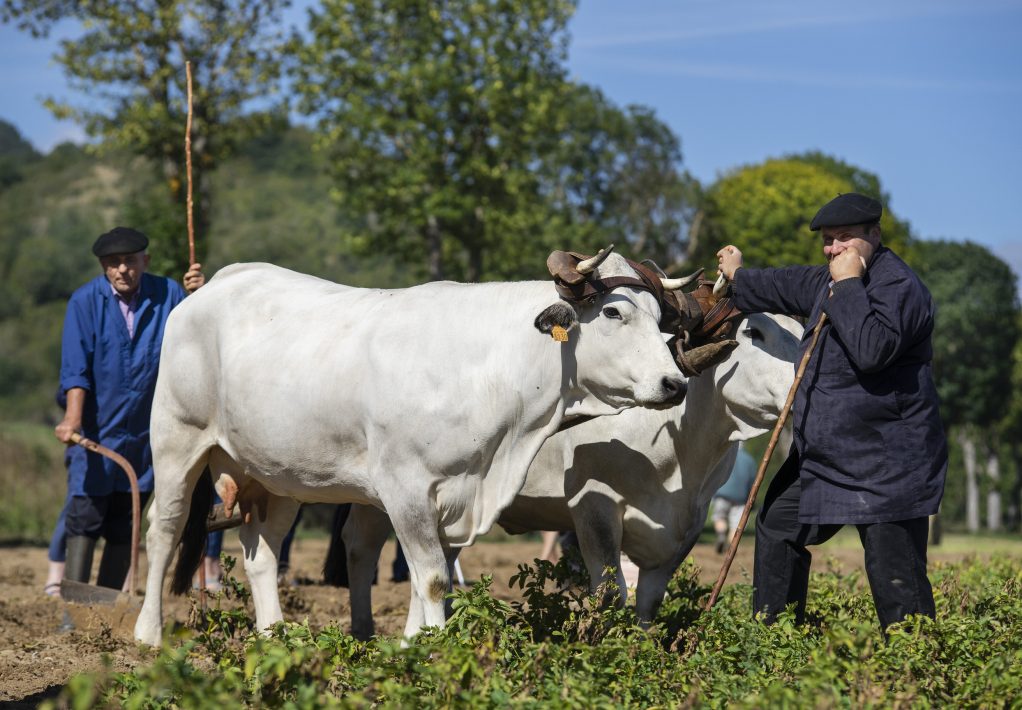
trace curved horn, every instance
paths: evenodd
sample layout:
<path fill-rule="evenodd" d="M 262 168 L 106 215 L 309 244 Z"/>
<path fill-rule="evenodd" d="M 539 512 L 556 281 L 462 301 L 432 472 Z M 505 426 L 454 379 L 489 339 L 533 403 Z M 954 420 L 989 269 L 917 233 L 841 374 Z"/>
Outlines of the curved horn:
<path fill-rule="evenodd" d="M 605 249 L 601 249 L 597 255 L 579 262 L 576 266 L 576 271 L 581 274 L 587 274 L 591 273 L 609 256 L 615 246 L 612 244 Z"/>
<path fill-rule="evenodd" d="M 738 345 L 737 340 L 725 340 L 697 347 L 688 352 L 680 353 L 677 359 L 683 373 L 689 376 L 695 376 L 725 360 Z"/>
<path fill-rule="evenodd" d="M 679 278 L 662 278 L 660 279 L 664 289 L 671 291 L 680 289 L 696 281 L 702 276 L 705 269 L 701 268 L 687 277 Z"/>
<path fill-rule="evenodd" d="M 720 272 L 712 290 L 713 295 L 718 296 L 722 295 L 726 289 L 728 284 L 728 280 L 724 273 Z"/>

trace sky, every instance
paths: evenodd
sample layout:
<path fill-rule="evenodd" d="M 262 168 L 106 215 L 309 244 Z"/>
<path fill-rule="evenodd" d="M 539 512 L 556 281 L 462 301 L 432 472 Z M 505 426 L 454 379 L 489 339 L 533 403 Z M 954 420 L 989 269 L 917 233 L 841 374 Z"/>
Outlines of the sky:
<path fill-rule="evenodd" d="M 571 39 L 568 66 L 573 79 L 598 87 L 617 105 L 640 104 L 650 107 L 681 139 L 684 167 L 706 184 L 736 168 L 792 153 L 819 150 L 878 175 L 896 215 L 909 221 L 918 237 L 978 241 L 1022 274 L 1022 220 L 1011 217 L 1022 202 L 1022 0 L 768 0 L 582 0 L 569 28 Z M 8 25 L 0 25 L 0 118 L 12 122 L 40 150 L 47 151 L 61 141 L 84 139 L 77 125 L 55 121 L 39 103 L 42 96 L 76 99 L 51 57 L 60 35 L 38 41 Z M 299 0 L 288 16 L 300 22 L 306 2 Z"/>

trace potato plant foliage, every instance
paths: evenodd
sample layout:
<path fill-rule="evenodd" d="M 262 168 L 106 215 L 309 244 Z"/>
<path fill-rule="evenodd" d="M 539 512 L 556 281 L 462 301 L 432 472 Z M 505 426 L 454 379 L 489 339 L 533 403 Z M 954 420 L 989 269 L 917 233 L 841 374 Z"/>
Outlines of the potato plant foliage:
<path fill-rule="evenodd" d="M 507 603 L 489 595 L 489 577 L 453 594 L 453 614 L 446 628 L 427 630 L 405 649 L 395 637 L 359 643 L 337 626 L 314 630 L 306 623 L 280 623 L 267 635 L 254 634 L 244 605 L 246 590 L 233 580 L 210 613 L 172 634 L 150 664 L 130 672 L 75 677 L 60 700 L 73 707 L 112 706 L 131 708 L 256 706 L 274 708 L 363 707 L 722 707 L 1022 707 L 1022 560 L 1005 556 L 934 567 L 932 572 L 938 619 L 912 618 L 890 629 L 886 642 L 878 626 L 867 584 L 860 574 L 842 575 L 831 569 L 812 575 L 808 625 L 796 626 L 789 614 L 769 628 L 750 617 L 750 586 L 727 587 L 716 608 L 697 623 L 699 605 L 710 590 L 697 582 L 696 569 L 687 562 L 674 577 L 656 625 L 645 631 L 636 625 L 632 608 L 619 609 L 602 601 L 611 588 L 592 596 L 583 591 L 569 561 L 522 565 L 511 583 L 523 589 L 523 601 Z M 686 650 L 692 634 L 696 641 L 693 652 Z M 677 638 L 679 651 L 669 650 Z"/>

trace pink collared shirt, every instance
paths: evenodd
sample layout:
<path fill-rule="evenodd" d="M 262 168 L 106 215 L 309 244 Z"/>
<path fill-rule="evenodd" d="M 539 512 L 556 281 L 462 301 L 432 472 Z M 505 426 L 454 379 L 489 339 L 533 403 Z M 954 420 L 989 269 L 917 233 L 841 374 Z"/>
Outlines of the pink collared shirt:
<path fill-rule="evenodd" d="M 133 338 L 134 334 L 134 316 L 138 308 L 139 300 L 139 294 L 137 290 L 127 301 L 121 296 L 111 284 L 110 286 L 116 299 L 129 333 L 129 338 Z"/>

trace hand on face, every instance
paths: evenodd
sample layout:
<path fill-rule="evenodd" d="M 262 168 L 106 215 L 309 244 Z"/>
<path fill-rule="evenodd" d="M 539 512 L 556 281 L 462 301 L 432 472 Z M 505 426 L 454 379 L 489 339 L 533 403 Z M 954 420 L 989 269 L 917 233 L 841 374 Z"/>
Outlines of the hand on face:
<path fill-rule="evenodd" d="M 836 282 L 849 278 L 860 278 L 866 273 L 866 259 L 855 246 L 848 246 L 839 253 L 833 256 L 829 263 L 829 267 L 832 280 Z"/>
<path fill-rule="evenodd" d="M 742 266 L 743 262 L 742 252 L 736 247 L 729 245 L 717 252 L 718 262 L 718 270 L 725 275 L 728 280 L 733 280 L 735 272 Z"/>
<path fill-rule="evenodd" d="M 823 239 L 823 252 L 829 263 L 831 276 L 834 282 L 849 278 L 860 278 L 865 274 L 867 264 L 871 259 L 879 244 L 879 234 L 860 226 L 823 228 L 821 235 Z"/>

